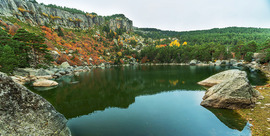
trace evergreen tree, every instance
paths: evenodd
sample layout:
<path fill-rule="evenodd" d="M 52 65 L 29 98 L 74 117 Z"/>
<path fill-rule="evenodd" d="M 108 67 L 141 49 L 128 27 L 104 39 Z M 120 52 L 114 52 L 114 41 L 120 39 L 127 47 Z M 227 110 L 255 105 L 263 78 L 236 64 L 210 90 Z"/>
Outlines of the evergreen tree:
<path fill-rule="evenodd" d="M 61 27 L 59 25 L 58 27 L 58 36 L 59 36 L 63 37 L 64 35 L 64 34 Z"/>
<path fill-rule="evenodd" d="M 30 39 L 32 36 L 31 34 L 24 29 L 18 29 L 16 33 L 13 37 L 13 39 L 19 42 L 19 44 L 20 44 L 18 48 L 22 55 L 20 58 L 20 59 L 19 67 L 28 67 L 30 66 L 29 63 L 30 60 L 29 55 L 28 55 L 31 49 L 30 45 L 31 43 Z"/>
<path fill-rule="evenodd" d="M 6 45 L 4 47 L 0 47 L 0 66 L 1 64 L 0 70 L 5 73 L 10 74 L 14 69 L 14 68 L 18 66 L 18 61 L 17 61 L 18 59 L 15 54 L 13 49 L 10 46 Z"/>
<path fill-rule="evenodd" d="M 47 49 L 47 45 L 45 44 L 44 43 L 45 40 L 44 37 L 36 35 L 33 33 L 31 33 L 23 29 L 19 29 L 15 35 L 14 35 L 13 39 L 20 41 L 22 49 L 29 56 L 31 56 L 31 58 L 28 57 L 26 58 L 27 62 L 35 67 L 37 67 L 37 66 L 38 63 L 42 63 L 42 60 L 47 61 L 47 62 L 52 59 L 49 56 L 48 58 L 49 52 Z M 48 57 L 43 57 L 46 55 Z M 46 60 L 47 59 L 49 60 Z"/>
<path fill-rule="evenodd" d="M 6 44 L 7 45 L 12 48 L 14 52 L 17 57 L 17 58 L 21 58 L 17 60 L 19 65 L 17 66 L 22 67 L 27 67 L 28 65 L 28 63 L 26 59 L 27 59 L 27 52 L 24 51 L 23 47 L 20 42 L 17 41 L 12 39 L 10 35 L 6 32 L 4 30 L 0 29 L 0 47 L 2 46 L 3 48 Z"/>

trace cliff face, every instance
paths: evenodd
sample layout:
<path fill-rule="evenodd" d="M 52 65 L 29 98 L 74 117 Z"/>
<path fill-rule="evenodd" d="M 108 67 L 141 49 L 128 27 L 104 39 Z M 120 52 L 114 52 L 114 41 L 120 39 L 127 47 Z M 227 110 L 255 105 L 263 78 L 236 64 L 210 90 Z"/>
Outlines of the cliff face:
<path fill-rule="evenodd" d="M 126 29 L 127 31 L 131 31 L 133 27 L 132 21 L 126 18 L 122 19 L 116 18 L 109 19 L 107 23 L 105 20 L 105 17 L 93 15 L 91 14 L 75 14 L 59 9 L 47 7 L 47 6 L 25 0 L 0 0 L 0 16 L 12 16 L 17 18 L 24 22 L 26 21 L 35 25 L 43 25 L 46 23 L 51 24 L 54 26 L 60 26 L 69 28 L 73 28 L 78 27 L 83 29 L 85 28 L 92 27 L 96 25 L 98 26 L 102 26 L 108 24 L 109 26 L 112 30 L 116 30 L 118 28 L 122 29 Z"/>

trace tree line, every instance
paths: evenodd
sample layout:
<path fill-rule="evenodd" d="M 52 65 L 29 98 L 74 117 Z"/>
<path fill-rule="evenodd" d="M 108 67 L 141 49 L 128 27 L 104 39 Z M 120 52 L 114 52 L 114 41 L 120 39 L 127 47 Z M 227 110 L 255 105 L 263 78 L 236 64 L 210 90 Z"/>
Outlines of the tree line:
<path fill-rule="evenodd" d="M 29 66 L 37 68 L 45 66 L 50 64 L 53 59 L 49 52 L 47 48 L 47 45 L 43 43 L 45 40 L 43 36 L 40 36 L 29 32 L 24 29 L 20 28 L 21 29 L 18 29 L 14 36 L 13 36 L 9 34 L 5 31 L 6 30 L 0 29 L 0 70 L 6 73 L 11 73 L 14 69 L 18 67 L 22 68 L 29 67 Z"/>
<path fill-rule="evenodd" d="M 234 58 L 237 59 L 242 59 L 251 62 L 253 59 L 253 53 L 258 52 L 265 54 L 265 57 L 258 61 L 261 63 L 269 62 L 270 58 L 270 39 L 267 39 L 263 44 L 259 44 L 254 41 L 244 42 L 239 40 L 236 45 L 222 45 L 219 43 L 212 42 L 201 44 L 189 45 L 191 44 L 183 44 L 179 46 L 167 46 L 166 44 L 160 45 L 149 45 L 143 48 L 141 52 L 136 55 L 140 59 L 142 63 L 148 62 L 159 63 L 186 63 L 194 59 L 204 62 L 219 60 L 225 60 Z"/>

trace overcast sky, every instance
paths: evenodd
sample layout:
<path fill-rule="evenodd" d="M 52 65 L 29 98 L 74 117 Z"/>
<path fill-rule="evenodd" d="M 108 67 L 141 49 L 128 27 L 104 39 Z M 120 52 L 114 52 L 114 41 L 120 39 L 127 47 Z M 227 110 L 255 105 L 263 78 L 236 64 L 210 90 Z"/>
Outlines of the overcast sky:
<path fill-rule="evenodd" d="M 198 30 L 216 28 L 220 28 L 232 26 L 255 27 L 270 28 L 270 0 L 37 0 L 39 3 L 52 4 L 74 8 L 89 12 L 95 12 L 100 15 L 109 15 L 121 13 L 133 21 L 134 26 L 139 27 L 143 27 L 156 28 L 164 30 L 186 31 L 189 30 Z"/>

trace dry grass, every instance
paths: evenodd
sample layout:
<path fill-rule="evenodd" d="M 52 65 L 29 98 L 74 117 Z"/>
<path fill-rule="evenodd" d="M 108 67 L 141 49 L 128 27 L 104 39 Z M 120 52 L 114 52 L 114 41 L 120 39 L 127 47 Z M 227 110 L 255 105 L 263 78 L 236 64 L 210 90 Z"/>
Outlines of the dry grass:
<path fill-rule="evenodd" d="M 257 104 L 254 109 L 246 109 L 236 110 L 236 111 L 250 122 L 253 126 L 251 127 L 252 133 L 253 136 L 270 136 L 270 122 L 267 121 L 267 118 L 270 118 L 270 107 L 265 106 L 265 104 L 270 103 L 270 86 L 268 85 L 264 86 L 259 86 L 255 88 L 260 91 L 260 93 L 265 97 L 263 100 L 259 100 L 256 102 L 261 102 L 261 104 Z"/>

